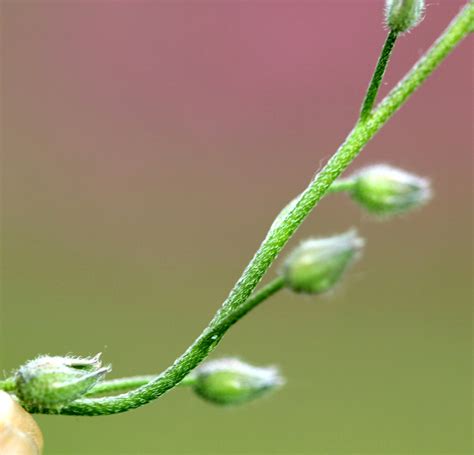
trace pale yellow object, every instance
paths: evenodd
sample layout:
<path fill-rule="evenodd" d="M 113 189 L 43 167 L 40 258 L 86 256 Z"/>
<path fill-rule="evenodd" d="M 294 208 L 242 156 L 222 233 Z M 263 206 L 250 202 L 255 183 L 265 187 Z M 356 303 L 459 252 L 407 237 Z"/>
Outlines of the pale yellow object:
<path fill-rule="evenodd" d="M 43 447 L 43 437 L 40 429 L 31 415 L 27 412 L 6 392 L 0 390 L 0 455 L 41 455 Z"/>

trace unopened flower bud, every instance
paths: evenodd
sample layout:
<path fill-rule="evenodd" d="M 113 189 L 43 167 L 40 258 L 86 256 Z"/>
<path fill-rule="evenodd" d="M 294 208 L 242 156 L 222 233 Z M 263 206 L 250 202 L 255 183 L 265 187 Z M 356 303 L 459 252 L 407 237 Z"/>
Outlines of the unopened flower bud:
<path fill-rule="evenodd" d="M 0 391 L 0 453 L 3 455 L 41 455 L 43 446 L 43 439 L 41 431 L 31 415 L 22 408 L 13 397 L 4 391 Z"/>
<path fill-rule="evenodd" d="M 284 382 L 277 369 L 273 367 L 255 367 L 233 358 L 227 358 L 218 360 L 206 362 L 195 370 L 192 374 L 193 384 L 193 390 L 201 397 L 216 404 L 225 405 L 234 405 L 248 402 L 261 396 L 281 386 Z"/>
<path fill-rule="evenodd" d="M 109 366 L 101 367 L 100 354 L 92 358 L 48 356 L 41 356 L 20 367 L 15 376 L 16 382 L 16 392 L 21 402 L 39 409 L 43 408 L 58 409 L 70 402 L 82 396 L 103 378 L 110 370 Z"/>
<path fill-rule="evenodd" d="M 374 165 L 361 170 L 354 176 L 355 182 L 352 192 L 352 197 L 369 211 L 378 215 L 389 215 L 402 213 L 414 208 L 422 205 L 430 199 L 431 195 L 430 185 L 428 180 L 393 167 L 386 165 Z"/>
<path fill-rule="evenodd" d="M 285 262 L 283 272 L 287 287 L 296 292 L 315 294 L 326 292 L 338 282 L 349 265 L 357 258 L 364 243 L 355 230 L 351 230 L 346 233 L 325 238 L 310 239 L 305 241 L 291 253 Z"/>
<path fill-rule="evenodd" d="M 394 32 L 399 33 L 406 32 L 418 25 L 422 19 L 424 8 L 424 0 L 386 0 L 385 14 L 387 26 Z"/>

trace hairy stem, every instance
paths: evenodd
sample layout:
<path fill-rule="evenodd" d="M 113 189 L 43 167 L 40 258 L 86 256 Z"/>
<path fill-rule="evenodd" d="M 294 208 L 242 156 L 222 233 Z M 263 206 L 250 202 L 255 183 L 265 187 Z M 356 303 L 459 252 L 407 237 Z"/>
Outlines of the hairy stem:
<path fill-rule="evenodd" d="M 151 393 L 161 395 L 184 380 L 189 372 L 203 360 L 218 343 L 228 329 L 251 310 L 283 288 L 285 284 L 283 277 L 279 276 L 256 292 L 241 305 L 228 315 L 210 324 L 181 357 L 170 367 L 158 376 L 151 376 L 151 381 L 128 393 L 114 397 L 92 398 L 86 398 L 76 401 L 60 410 L 54 409 L 36 408 L 25 403 L 21 403 L 30 413 L 37 413 L 75 415 L 106 415 L 121 412 L 138 407 L 150 401 L 143 401 L 143 391 L 147 389 Z M 113 381 L 106 381 L 102 384 L 112 383 L 111 387 L 119 386 L 121 379 Z M 104 385 L 100 393 L 112 392 L 115 390 L 105 390 L 108 386 Z M 101 385 L 101 383 L 93 388 L 91 392 L 96 392 Z"/>
<path fill-rule="evenodd" d="M 216 330 L 224 332 L 247 313 L 276 293 L 286 285 L 283 277 L 279 276 L 256 292 L 241 306 L 220 323 Z M 125 378 L 120 378 L 102 382 L 93 387 L 87 394 L 88 397 L 92 397 L 115 392 L 123 392 L 143 386 L 159 378 L 155 375 L 144 375 Z M 192 386 L 195 380 L 191 375 L 187 375 L 178 385 L 183 386 Z M 215 343 L 218 338 L 210 337 Z"/>
<path fill-rule="evenodd" d="M 85 397 L 95 397 L 115 393 L 121 393 L 138 388 L 150 382 L 158 377 L 156 374 L 154 375 L 141 375 L 102 381 L 93 387 L 90 391 L 86 393 Z M 249 310 L 269 297 L 282 288 L 284 283 L 280 277 L 267 286 L 258 291 L 250 297 L 249 305 L 246 306 Z M 333 183 L 326 194 L 350 191 L 353 189 L 355 182 L 353 179 L 339 179 Z M 0 381 L 0 390 L 14 393 L 16 386 L 14 377 L 10 377 Z M 187 376 L 178 384 L 182 386 L 189 385 L 193 382 L 191 376 Z"/>
<path fill-rule="evenodd" d="M 359 121 L 343 143 L 326 165 L 316 176 L 299 197 L 296 204 L 268 234 L 251 261 L 219 310 L 208 326 L 192 345 L 166 370 L 152 381 L 141 387 L 128 393 L 117 396 L 93 399 L 80 399 L 61 409 L 60 414 L 79 415 L 105 415 L 123 412 L 143 405 L 155 399 L 176 385 L 212 351 L 229 327 L 256 305 L 249 297 L 284 246 L 313 208 L 328 191 L 331 185 L 355 158 L 362 149 L 387 121 L 404 103 L 407 99 L 426 79 L 471 30 L 474 19 L 474 3 L 469 2 L 461 11 L 430 49 L 364 121 Z M 275 288 L 270 288 L 268 292 L 273 293 Z M 32 412 L 41 412 L 32 408 Z M 276 282 L 280 287 L 284 284 Z"/>
<path fill-rule="evenodd" d="M 388 35 L 379 58 L 372 78 L 362 105 L 360 116 L 360 120 L 363 121 L 367 119 L 371 112 L 388 64 L 390 57 L 398 35 L 396 31 L 391 30 Z"/>
<path fill-rule="evenodd" d="M 114 379 L 101 382 L 92 388 L 86 395 L 88 397 L 95 397 L 107 394 L 127 392 L 145 385 L 157 378 L 157 375 L 142 375 L 140 376 L 136 376 Z M 182 386 L 190 386 L 194 384 L 195 380 L 192 376 L 187 376 L 177 385 Z"/>

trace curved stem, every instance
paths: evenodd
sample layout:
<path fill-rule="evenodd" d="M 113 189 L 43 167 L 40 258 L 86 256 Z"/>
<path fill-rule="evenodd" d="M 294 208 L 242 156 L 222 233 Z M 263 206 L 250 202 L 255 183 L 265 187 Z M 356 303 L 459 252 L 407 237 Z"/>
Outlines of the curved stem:
<path fill-rule="evenodd" d="M 361 108 L 360 119 L 362 121 L 366 120 L 369 116 L 371 112 L 382 81 L 394 46 L 398 35 L 396 31 L 391 30 L 388 35 L 379 58 L 371 81 Z"/>
<path fill-rule="evenodd" d="M 157 378 L 157 375 L 142 375 L 140 376 L 135 376 L 102 381 L 91 389 L 86 395 L 88 397 L 97 397 L 105 394 L 120 393 L 126 392 L 143 386 Z M 195 380 L 192 376 L 188 375 L 177 385 L 182 386 L 190 386 L 194 384 Z"/>
<path fill-rule="evenodd" d="M 115 393 L 121 393 L 129 391 L 145 385 L 158 377 L 156 374 L 154 375 L 143 375 L 107 380 L 100 382 L 85 394 L 86 397 L 95 397 Z M 250 297 L 252 300 L 248 306 L 249 310 L 269 297 L 283 287 L 283 282 L 277 279 Z M 352 190 L 356 182 L 349 177 L 348 179 L 339 179 L 333 182 L 327 193 L 328 194 L 348 191 Z M 0 390 L 8 392 L 15 392 L 15 377 L 10 377 L 0 381 Z M 193 382 L 192 377 L 188 375 L 178 384 L 182 386 L 191 385 Z"/>
<path fill-rule="evenodd" d="M 256 292 L 239 307 L 226 316 L 210 324 L 181 357 L 170 367 L 158 376 L 152 376 L 151 381 L 128 393 L 117 396 L 98 398 L 86 398 L 75 401 L 59 410 L 55 409 L 37 408 L 32 405 L 22 403 L 26 410 L 33 413 L 76 415 L 107 415 L 121 412 L 138 407 L 152 400 L 151 396 L 159 396 L 186 379 L 187 374 L 205 358 L 218 343 L 228 329 L 251 310 L 283 288 L 285 284 L 283 277 L 279 276 Z M 120 380 L 112 381 L 112 387 L 120 386 Z M 97 391 L 98 384 L 92 391 Z M 108 392 L 102 387 L 102 392 Z"/>
<path fill-rule="evenodd" d="M 94 399 L 80 399 L 61 409 L 60 414 L 83 415 L 104 415 L 122 412 L 141 406 L 155 399 L 176 385 L 211 352 L 231 325 L 250 310 L 252 301 L 249 297 L 279 253 L 312 209 L 327 192 L 332 184 L 356 157 L 361 150 L 408 98 L 472 29 L 474 18 L 474 3 L 469 2 L 461 11 L 430 49 L 376 108 L 365 121 L 359 121 L 343 143 L 326 165 L 316 176 L 299 198 L 295 205 L 269 233 L 225 301 L 208 326 L 192 345 L 166 370 L 155 379 L 143 386 L 126 394 L 117 396 Z M 38 408 L 31 412 L 41 412 Z"/>

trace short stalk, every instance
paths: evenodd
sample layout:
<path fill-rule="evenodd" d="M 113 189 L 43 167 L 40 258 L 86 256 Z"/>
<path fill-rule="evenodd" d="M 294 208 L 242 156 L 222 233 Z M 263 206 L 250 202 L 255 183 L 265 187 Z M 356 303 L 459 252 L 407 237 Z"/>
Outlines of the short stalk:
<path fill-rule="evenodd" d="M 103 381 L 92 388 L 85 396 L 90 398 L 115 393 L 122 393 L 139 388 L 147 384 L 157 378 L 157 375 L 143 375 L 139 376 L 134 376 Z M 187 376 L 177 385 L 182 386 L 191 386 L 195 383 L 195 379 L 191 376 Z"/>
<path fill-rule="evenodd" d="M 354 179 L 350 178 L 346 179 L 339 179 L 334 182 L 329 188 L 326 194 L 344 192 L 350 192 L 354 187 L 356 183 Z"/>
<path fill-rule="evenodd" d="M 382 81 L 394 46 L 398 35 L 399 34 L 392 30 L 388 34 L 378 61 L 372 78 L 367 91 L 364 101 L 363 100 L 360 116 L 360 121 L 365 121 L 370 116 Z"/>

